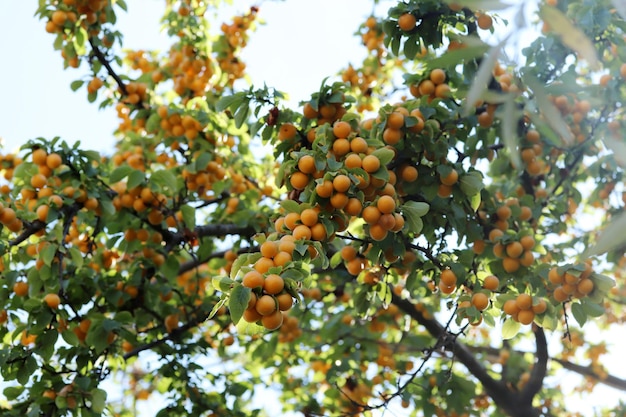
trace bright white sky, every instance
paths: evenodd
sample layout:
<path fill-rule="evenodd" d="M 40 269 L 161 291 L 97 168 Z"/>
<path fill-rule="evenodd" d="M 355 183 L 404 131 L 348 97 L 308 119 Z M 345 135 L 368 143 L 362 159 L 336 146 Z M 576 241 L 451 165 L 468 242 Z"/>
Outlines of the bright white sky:
<path fill-rule="evenodd" d="M 87 66 L 82 65 L 80 69 L 63 70 L 61 54 L 53 49 L 54 36 L 45 32 L 44 23 L 33 17 L 37 1 L 6 1 L 0 1 L 0 54 L 2 61 L 0 68 L 0 136 L 4 141 L 5 150 L 13 150 L 29 139 L 41 136 L 50 139 L 58 135 L 68 142 L 82 141 L 84 147 L 107 153 L 112 152 L 114 141 L 112 134 L 118 122 L 114 109 L 99 110 L 97 103 L 88 104 L 84 88 L 74 93 L 69 88 L 71 81 L 88 76 Z M 364 52 L 359 40 L 352 35 L 371 12 L 371 2 L 360 0 L 319 0 L 313 1 L 288 0 L 284 1 L 263 1 L 260 10 L 260 17 L 267 22 L 252 37 L 243 57 L 253 82 L 260 86 L 265 83 L 289 94 L 294 104 L 316 91 L 324 77 L 334 74 L 350 62 L 357 63 L 362 60 Z M 134 49 L 149 49 L 166 50 L 170 44 L 166 36 L 160 34 L 159 22 L 164 2 L 157 0 L 131 0 L 129 13 L 118 12 L 118 27 L 125 37 L 125 46 Z M 237 0 L 231 10 L 246 11 L 254 3 L 248 0 Z M 614 401 L 617 391 L 607 389 L 599 391 Z M 389 1 L 383 3 L 381 10 L 387 10 Z M 227 20 L 233 14 L 225 12 L 224 16 Z M 151 415 L 149 407 L 143 411 Z"/>

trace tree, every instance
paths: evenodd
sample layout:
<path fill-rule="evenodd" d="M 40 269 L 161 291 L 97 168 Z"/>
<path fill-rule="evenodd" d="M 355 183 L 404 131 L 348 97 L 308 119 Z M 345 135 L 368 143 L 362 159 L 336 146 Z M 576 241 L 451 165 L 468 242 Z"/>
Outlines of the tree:
<path fill-rule="evenodd" d="M 2 154 L 0 331 L 3 341 L 0 357 L 7 416 L 134 415 L 138 402 L 153 396 L 163 403 L 159 416 L 263 415 L 256 398 L 271 388 L 274 409 L 305 415 L 359 415 L 401 406 L 411 415 L 464 416 L 547 416 L 576 414 L 557 377 L 565 372 L 584 376 L 579 390 L 592 392 L 600 383 L 624 392 L 626 384 L 602 358 L 611 349 L 605 340 L 586 336 L 589 325 L 606 336 L 623 322 L 625 250 L 623 102 L 626 95 L 625 11 L 618 1 L 545 0 L 529 26 L 544 25 L 531 44 L 520 52 L 510 38 L 496 36 L 507 31 L 507 22 L 490 8 L 503 8 L 499 2 L 414 0 L 392 4 L 384 16 L 369 16 L 357 32 L 368 52 L 366 59 L 330 77 L 297 109 L 285 108 L 279 89 L 246 85 L 241 53 L 261 11 L 254 6 L 212 32 L 208 14 L 221 2 L 167 1 L 163 23 L 173 42 L 168 52 L 122 51 L 122 34 L 115 30 L 115 14 L 127 8 L 124 0 L 43 0 L 37 11 L 67 67 L 76 68 L 81 77 L 70 86 L 101 106 L 115 106 L 120 118 L 116 149 L 106 156 L 56 138 L 28 140 L 17 155 Z M 126 399 L 116 403 L 106 394 L 108 382 L 123 376 Z M 601 415 L 617 415 L 623 403 Z M 517 18 L 509 27 L 523 29 Z"/>

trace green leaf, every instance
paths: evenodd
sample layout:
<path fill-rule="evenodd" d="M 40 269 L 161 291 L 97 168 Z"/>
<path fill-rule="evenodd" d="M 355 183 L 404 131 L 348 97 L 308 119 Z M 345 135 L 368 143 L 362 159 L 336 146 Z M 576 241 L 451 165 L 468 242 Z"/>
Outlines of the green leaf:
<path fill-rule="evenodd" d="M 228 108 L 233 110 L 238 107 L 243 101 L 246 96 L 242 93 L 237 93 L 231 96 L 224 96 L 220 98 L 216 104 L 216 110 L 219 112 L 223 111 Z"/>
<path fill-rule="evenodd" d="M 174 192 L 176 192 L 178 188 L 177 185 L 177 181 L 176 177 L 173 172 L 169 170 L 164 169 L 152 173 L 150 180 L 159 185 L 164 189 Z"/>
<path fill-rule="evenodd" d="M 470 196 L 469 200 L 471 208 L 475 211 L 477 211 L 480 206 L 482 200 L 481 195 L 480 193 L 473 194 L 475 195 Z"/>
<path fill-rule="evenodd" d="M 280 202 L 280 206 L 288 213 L 292 212 L 299 213 L 303 210 L 302 209 L 301 205 L 296 201 L 292 200 L 284 200 Z"/>
<path fill-rule="evenodd" d="M 50 266 L 56 254 L 57 250 L 57 246 L 55 245 L 46 245 L 48 246 L 44 247 L 41 253 L 41 258 L 43 261 L 45 265 Z"/>
<path fill-rule="evenodd" d="M 603 305 L 585 300 L 581 303 L 583 310 L 586 314 L 587 315 L 591 317 L 599 317 L 605 314 L 607 312 L 606 311 Z"/>
<path fill-rule="evenodd" d="M 217 276 L 212 278 L 212 284 L 215 289 L 220 291 L 222 292 L 226 292 L 230 291 L 233 286 L 233 285 L 237 282 L 228 277 L 222 276 Z"/>
<path fill-rule="evenodd" d="M 71 90 L 73 91 L 77 91 L 85 82 L 86 81 L 80 80 L 74 80 L 70 85 Z"/>
<path fill-rule="evenodd" d="M 107 393 L 103 390 L 97 388 L 91 391 L 91 409 L 93 412 L 100 413 L 104 412 L 106 404 Z"/>
<path fill-rule="evenodd" d="M 8 401 L 14 400 L 24 391 L 25 387 L 21 386 L 16 386 L 12 387 L 8 387 L 3 390 L 3 393 L 7 399 Z"/>
<path fill-rule="evenodd" d="M 518 146 L 518 138 L 516 133 L 519 119 L 521 115 L 519 111 L 516 111 L 516 105 L 514 96 L 509 94 L 506 101 L 504 103 L 504 108 L 502 122 L 501 126 L 502 130 L 502 137 L 505 145 L 509 152 L 512 161 L 517 169 L 521 169 L 522 163 Z"/>
<path fill-rule="evenodd" d="M 228 297 L 227 295 L 223 295 L 223 299 L 222 297 L 214 306 L 209 315 L 208 319 L 209 319 L 213 318 L 222 307 L 228 301 Z"/>
<path fill-rule="evenodd" d="M 409 201 L 400 207 L 402 213 L 407 221 L 406 223 L 409 231 L 413 232 L 415 234 L 419 234 L 423 227 L 423 222 L 421 218 L 427 213 L 429 209 L 429 205 L 423 202 Z"/>
<path fill-rule="evenodd" d="M 613 151 L 613 156 L 617 164 L 622 168 L 626 168 L 626 142 L 617 139 L 612 135 L 603 135 L 602 140 L 606 146 L 608 148 Z"/>
<path fill-rule="evenodd" d="M 395 156 L 395 154 L 393 150 L 385 148 L 380 148 L 371 153 L 375 156 L 380 160 L 381 166 L 384 166 L 391 162 Z"/>
<path fill-rule="evenodd" d="M 78 270 L 82 267 L 84 261 L 82 253 L 77 247 L 73 246 L 69 248 L 69 253 L 73 263 Z"/>
<path fill-rule="evenodd" d="M 587 315 L 583 307 L 580 303 L 572 303 L 571 306 L 571 312 L 575 319 L 581 327 L 586 323 L 587 319 Z"/>
<path fill-rule="evenodd" d="M 407 59 L 413 60 L 417 54 L 421 52 L 419 38 L 416 34 L 405 39 L 404 48 L 404 53 Z"/>
<path fill-rule="evenodd" d="M 465 117 L 469 116 L 475 109 L 475 103 L 482 97 L 483 92 L 487 90 L 490 80 L 493 76 L 492 72 L 498 57 L 508 38 L 507 36 L 490 50 L 488 54 L 481 62 L 478 70 L 475 76 L 465 101 L 462 113 Z"/>
<path fill-rule="evenodd" d="M 116 183 L 127 177 L 133 170 L 134 169 L 127 165 L 122 165 L 112 171 L 109 177 L 109 183 L 112 184 Z"/>
<path fill-rule="evenodd" d="M 127 188 L 130 189 L 134 188 L 142 184 L 145 180 L 145 173 L 142 171 L 133 169 L 128 176 L 127 184 Z"/>
<path fill-rule="evenodd" d="M 478 171 L 472 171 L 460 177 L 459 184 L 461 189 L 464 194 L 469 197 L 473 196 L 480 193 L 480 191 L 484 188 L 484 184 L 482 180 L 482 174 Z"/>
<path fill-rule="evenodd" d="M 593 70 L 599 70 L 600 64 L 593 42 L 587 37 L 583 31 L 575 26 L 570 19 L 561 12 L 558 8 L 545 5 L 541 5 L 539 14 L 542 19 L 549 24 L 550 30 L 559 36 L 563 44 L 576 52 L 581 58 L 585 59 Z"/>
<path fill-rule="evenodd" d="M 595 273 L 590 276 L 594 284 L 594 288 L 601 292 L 606 294 L 610 289 L 616 285 L 616 283 L 614 279 L 608 276 L 600 274 Z"/>
<path fill-rule="evenodd" d="M 242 285 L 236 285 L 232 290 L 230 294 L 229 305 L 229 309 L 232 321 L 236 325 L 241 319 L 250 299 L 251 289 Z"/>
<path fill-rule="evenodd" d="M 462 62 L 482 56 L 489 50 L 489 45 L 482 43 L 483 44 L 478 44 L 464 48 L 449 51 L 438 57 L 428 61 L 427 66 L 428 69 L 443 68 L 449 67 L 452 65 L 457 65 Z"/>
<path fill-rule="evenodd" d="M 510 339 L 516 336 L 519 331 L 521 327 L 520 323 L 516 321 L 511 319 L 508 319 L 504 321 L 502 328 L 502 337 L 505 341 L 506 340 Z"/>
<path fill-rule="evenodd" d="M 620 247 L 626 244 L 626 233 L 623 232 L 626 230 L 626 212 L 624 212 L 614 217 L 611 221 L 600 234 L 596 241 L 595 245 L 588 249 L 583 253 L 582 258 L 585 259 L 592 256 L 599 255 Z"/>
<path fill-rule="evenodd" d="M 180 263 L 177 257 L 173 256 L 168 256 L 165 263 L 161 266 L 160 270 L 166 278 L 171 279 L 169 280 L 176 278 L 180 267 Z"/>
<path fill-rule="evenodd" d="M 558 134 L 562 142 L 567 145 L 571 145 L 574 141 L 573 134 L 556 106 L 551 102 L 547 93 L 546 93 L 544 84 L 535 77 L 529 73 L 524 73 L 522 76 L 524 82 L 532 91 L 538 108 L 544 119 L 553 131 Z"/>
<path fill-rule="evenodd" d="M 401 206 L 402 211 L 403 210 L 407 209 L 412 211 L 416 216 L 422 217 L 427 214 L 430 208 L 429 204 L 424 202 L 410 201 L 408 201 Z"/>
<path fill-rule="evenodd" d="M 234 115 L 235 126 L 238 128 L 241 128 L 247 119 L 249 115 L 250 111 L 249 107 L 246 103 L 238 108 Z"/>
<path fill-rule="evenodd" d="M 186 227 L 190 229 L 194 229 L 196 226 L 196 209 L 188 205 L 184 205 L 180 208 L 182 215 L 182 217 Z"/>

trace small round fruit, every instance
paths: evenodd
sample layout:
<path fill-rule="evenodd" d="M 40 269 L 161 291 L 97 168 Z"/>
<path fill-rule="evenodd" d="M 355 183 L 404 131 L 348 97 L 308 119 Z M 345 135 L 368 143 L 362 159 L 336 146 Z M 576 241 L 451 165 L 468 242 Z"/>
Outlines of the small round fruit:
<path fill-rule="evenodd" d="M 278 307 L 277 303 L 274 297 L 270 295 L 264 295 L 257 299 L 254 307 L 259 314 L 263 316 L 269 315 L 276 311 Z"/>
<path fill-rule="evenodd" d="M 44 296 L 43 300 L 48 307 L 52 309 L 56 309 L 59 307 L 61 300 L 58 294 L 54 293 L 49 293 Z"/>
<path fill-rule="evenodd" d="M 400 29 L 406 32 L 412 31 L 416 26 L 417 20 L 415 16 L 409 13 L 403 13 L 398 19 L 398 25 Z"/>
<path fill-rule="evenodd" d="M 455 286 L 457 282 L 457 278 L 455 274 L 452 270 L 448 269 L 441 271 L 440 281 L 445 285 L 448 286 Z"/>
<path fill-rule="evenodd" d="M 495 291 L 499 288 L 499 279 L 494 275 L 490 275 L 486 277 L 485 278 L 483 282 L 483 288 L 488 290 Z"/>
<path fill-rule="evenodd" d="M 279 309 L 273 313 L 262 317 L 262 324 L 267 330 L 272 331 L 278 329 L 282 325 L 283 321 L 283 314 Z"/>
<path fill-rule="evenodd" d="M 527 310 L 531 309 L 532 305 L 532 297 L 528 294 L 523 293 L 518 295 L 516 299 L 516 303 L 517 307 L 521 310 Z"/>
<path fill-rule="evenodd" d="M 484 310 L 488 307 L 489 303 L 489 297 L 484 293 L 478 292 L 480 293 L 474 293 L 471 300 L 473 305 L 480 311 Z"/>
<path fill-rule="evenodd" d="M 284 288 L 284 282 L 283 278 L 279 275 L 275 274 L 270 274 L 265 277 L 265 280 L 263 286 L 264 291 L 270 295 L 274 295 L 280 293 Z"/>

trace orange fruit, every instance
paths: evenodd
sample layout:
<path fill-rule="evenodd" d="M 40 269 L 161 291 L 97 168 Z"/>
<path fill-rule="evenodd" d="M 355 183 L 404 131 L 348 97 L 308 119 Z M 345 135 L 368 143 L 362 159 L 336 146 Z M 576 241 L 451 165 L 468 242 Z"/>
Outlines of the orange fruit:
<path fill-rule="evenodd" d="M 352 152 L 359 153 L 366 153 L 368 149 L 368 145 L 366 140 L 360 137 L 354 137 L 350 142 L 350 148 Z"/>
<path fill-rule="evenodd" d="M 333 133 L 336 138 L 347 138 L 351 132 L 351 127 L 349 123 L 344 121 L 338 121 L 334 123 L 333 128 Z"/>
<path fill-rule="evenodd" d="M 440 176 L 440 180 L 442 184 L 449 186 L 451 186 L 457 183 L 459 177 L 458 172 L 454 169 L 452 169 L 448 175 L 444 176 Z"/>
<path fill-rule="evenodd" d="M 372 205 L 365 207 L 362 211 L 361 215 L 365 222 L 369 224 L 376 224 L 380 218 L 382 214 L 378 207 L 373 205 Z"/>
<path fill-rule="evenodd" d="M 413 182 L 417 180 L 418 176 L 418 171 L 416 167 L 409 165 L 403 165 L 400 169 L 400 176 L 403 181 L 409 182 Z"/>
<path fill-rule="evenodd" d="M 448 269 L 441 271 L 440 280 L 440 282 L 447 286 L 455 286 L 457 282 L 457 278 L 455 274 L 452 270 Z"/>
<path fill-rule="evenodd" d="M 344 208 L 343 208 L 346 213 L 352 216 L 359 216 L 361 213 L 362 209 L 362 205 L 361 201 L 357 198 L 355 197 L 351 197 L 353 198 L 349 198 L 347 203 Z"/>
<path fill-rule="evenodd" d="M 312 235 L 311 230 L 308 226 L 307 226 L 303 224 L 296 226 L 293 231 L 292 234 L 296 240 L 310 240 Z"/>
<path fill-rule="evenodd" d="M 524 249 L 523 245 L 519 242 L 512 242 L 506 245 L 506 253 L 509 257 L 514 258 L 519 258 L 522 254 L 524 250 Z"/>
<path fill-rule="evenodd" d="M 178 314 L 174 313 L 170 314 L 165 318 L 164 323 L 167 333 L 171 333 L 171 332 L 179 327 L 179 319 Z"/>
<path fill-rule="evenodd" d="M 446 75 L 444 71 L 444 70 L 437 68 L 438 69 L 433 69 L 430 73 L 429 78 L 435 85 L 439 85 L 444 83 L 446 80 Z"/>
<path fill-rule="evenodd" d="M 394 111 L 387 116 L 386 125 L 384 125 L 388 128 L 393 129 L 401 129 L 404 125 L 404 115 L 398 111 Z"/>
<path fill-rule="evenodd" d="M 350 147 L 350 143 L 351 142 L 346 139 L 342 138 L 338 138 L 333 141 L 332 148 L 333 151 L 336 156 L 343 156 L 349 153 L 351 149 Z"/>
<path fill-rule="evenodd" d="M 348 168 L 361 168 L 362 166 L 362 160 L 360 156 L 355 153 L 351 153 L 346 156 L 346 158 L 344 161 L 345 166 Z"/>
<path fill-rule="evenodd" d="M 522 245 L 523 249 L 529 251 L 533 249 L 535 245 L 535 239 L 531 236 L 523 236 L 520 240 L 520 244 Z"/>
<path fill-rule="evenodd" d="M 302 223 L 303 224 L 307 226 L 311 227 L 317 223 L 318 221 L 318 216 L 317 212 L 313 209 L 307 208 L 309 209 L 304 209 L 300 214 L 300 219 Z"/>
<path fill-rule="evenodd" d="M 50 153 L 46 158 L 46 166 L 49 168 L 53 170 L 59 167 L 62 163 L 62 159 L 60 155 L 56 153 Z"/>
<path fill-rule="evenodd" d="M 532 307 L 532 311 L 536 314 L 540 314 L 544 313 L 547 309 L 547 304 L 545 300 L 543 299 L 539 299 L 536 304 L 535 303 Z"/>
<path fill-rule="evenodd" d="M 357 253 L 356 249 L 352 246 L 345 246 L 341 249 L 340 253 L 341 257 L 344 261 L 350 261 L 356 258 L 357 257 Z"/>
<path fill-rule="evenodd" d="M 483 288 L 493 291 L 496 291 L 499 287 L 499 279 L 494 275 L 490 275 L 486 277 L 485 278 L 483 282 Z"/>
<path fill-rule="evenodd" d="M 280 126 L 278 134 L 278 139 L 282 141 L 290 140 L 291 139 L 295 137 L 297 133 L 297 129 L 296 128 L 293 124 L 289 123 L 285 123 Z"/>
<path fill-rule="evenodd" d="M 260 249 L 261 254 L 265 257 L 269 258 L 273 258 L 278 252 L 278 246 L 277 242 L 273 241 L 266 241 L 261 244 Z"/>
<path fill-rule="evenodd" d="M 267 330 L 272 331 L 278 329 L 282 325 L 283 321 L 283 315 L 282 311 L 278 310 L 272 314 L 263 316 L 261 320 L 263 325 Z"/>
<path fill-rule="evenodd" d="M 13 286 L 13 292 L 18 296 L 26 296 L 28 293 L 29 287 L 28 283 L 27 283 L 23 281 L 17 281 Z"/>
<path fill-rule="evenodd" d="M 254 269 L 258 272 L 262 274 L 266 273 L 269 269 L 275 266 L 274 262 L 271 258 L 261 257 L 256 261 L 254 265 Z"/>
<path fill-rule="evenodd" d="M 256 270 L 251 270 L 245 274 L 242 280 L 242 286 L 249 288 L 254 288 L 263 287 L 264 283 L 264 278 L 262 274 Z"/>
<path fill-rule="evenodd" d="M 44 296 L 43 300 L 48 307 L 52 309 L 56 309 L 59 307 L 61 300 L 58 294 L 54 293 L 49 293 Z"/>
<path fill-rule="evenodd" d="M 488 307 L 489 303 L 489 297 L 484 293 L 480 292 L 472 294 L 472 298 L 471 301 L 474 306 L 475 307 L 480 311 L 484 310 Z"/>
<path fill-rule="evenodd" d="M 527 310 L 531 308 L 532 306 L 532 297 L 528 294 L 522 293 L 517 296 L 515 301 L 517 306 L 520 310 Z"/>
<path fill-rule="evenodd" d="M 291 295 L 285 292 L 276 296 L 276 299 L 278 303 L 279 309 L 281 311 L 286 311 L 290 309 L 293 305 L 293 299 Z"/>
<path fill-rule="evenodd" d="M 275 274 L 269 274 L 265 279 L 263 286 L 264 291 L 269 294 L 274 295 L 280 293 L 284 288 L 284 282 L 283 278 L 279 275 Z"/>
<path fill-rule="evenodd" d="M 270 315 L 275 312 L 278 308 L 277 302 L 273 296 L 269 295 L 264 295 L 257 299 L 254 307 L 258 313 L 262 316 Z"/>
<path fill-rule="evenodd" d="M 508 299 L 503 305 L 503 308 L 502 308 L 505 313 L 509 315 L 514 316 L 518 314 L 520 310 L 516 303 L 516 300 L 512 299 Z"/>
<path fill-rule="evenodd" d="M 336 193 L 331 196 L 330 201 L 332 207 L 339 210 L 344 208 L 348 203 L 349 202 L 349 198 L 346 194 L 341 192 Z"/>
<path fill-rule="evenodd" d="M 364 170 L 368 173 L 374 173 L 380 169 L 381 165 L 380 160 L 374 155 L 368 155 L 363 158 L 362 162 L 362 166 Z"/>
<path fill-rule="evenodd" d="M 398 19 L 398 25 L 400 29 L 406 32 L 409 32 L 413 30 L 416 26 L 417 20 L 415 16 L 409 13 L 403 13 Z"/>
<path fill-rule="evenodd" d="M 520 267 L 520 263 L 519 259 L 509 257 L 505 257 L 503 260 L 503 266 L 504 270 L 508 273 L 512 273 L 517 271 Z"/>
<path fill-rule="evenodd" d="M 395 211 L 396 205 L 395 201 L 393 197 L 386 195 L 382 195 L 378 200 L 376 205 L 379 211 L 383 214 L 393 213 Z"/>
<path fill-rule="evenodd" d="M 275 267 L 276 266 L 284 266 L 292 260 L 292 252 L 282 251 L 280 251 L 275 255 L 273 259 Z M 295 249 L 295 245 L 294 243 L 294 247 Z"/>
<path fill-rule="evenodd" d="M 350 188 L 351 182 L 350 178 L 346 175 L 342 174 L 338 174 L 333 180 L 333 186 L 334 190 L 340 193 L 345 193 Z"/>
<path fill-rule="evenodd" d="M 299 159 L 298 164 L 298 170 L 305 174 L 312 174 L 316 171 L 315 160 L 313 156 L 309 155 L 304 155 Z"/>
<path fill-rule="evenodd" d="M 243 318 L 246 322 L 250 323 L 254 323 L 260 320 L 263 316 L 262 316 L 258 313 L 254 307 L 253 308 L 249 308 L 245 310 L 243 314 Z"/>
<path fill-rule="evenodd" d="M 334 189 L 333 184 L 334 183 L 329 180 L 325 180 L 321 183 L 318 183 L 315 188 L 316 193 L 319 197 L 323 198 L 327 198 L 331 197 L 332 194 Z"/>
<path fill-rule="evenodd" d="M 532 309 L 527 309 L 529 310 L 522 310 L 518 313 L 517 317 L 517 321 L 522 324 L 527 325 L 532 323 L 534 319 L 535 315 L 535 314 Z"/>
<path fill-rule="evenodd" d="M 390 128 L 385 128 L 383 132 L 383 140 L 386 144 L 390 145 L 394 145 L 399 143 L 403 136 L 402 130 Z"/>
<path fill-rule="evenodd" d="M 298 190 L 302 190 L 308 185 L 309 181 L 309 176 L 304 173 L 299 171 L 295 171 L 291 176 L 290 179 L 290 183 L 294 189 Z"/>
<path fill-rule="evenodd" d="M 487 14 L 483 13 L 478 16 L 477 20 L 477 24 L 480 29 L 487 30 L 491 29 L 493 25 L 493 21 L 491 17 Z"/>
<path fill-rule="evenodd" d="M 388 233 L 387 229 L 381 225 L 377 223 L 370 226 L 369 234 L 372 239 L 376 241 L 381 241 L 385 239 Z"/>
<path fill-rule="evenodd" d="M 48 216 L 49 210 L 49 206 L 45 205 L 42 205 L 37 208 L 36 212 L 38 220 L 42 222 L 46 222 Z"/>

